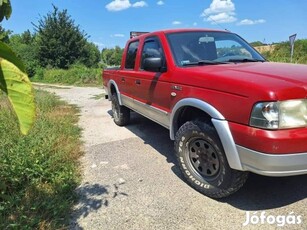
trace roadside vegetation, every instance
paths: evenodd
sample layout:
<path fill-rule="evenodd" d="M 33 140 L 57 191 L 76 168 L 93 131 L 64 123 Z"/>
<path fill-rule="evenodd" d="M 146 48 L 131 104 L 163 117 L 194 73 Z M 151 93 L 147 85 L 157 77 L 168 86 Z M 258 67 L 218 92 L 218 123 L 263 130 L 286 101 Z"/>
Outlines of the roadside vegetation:
<path fill-rule="evenodd" d="M 0 92 L 0 229 L 64 229 L 68 228 L 69 221 L 72 207 L 77 198 L 75 190 L 80 183 L 80 177 L 78 159 L 82 153 L 80 140 L 81 130 L 76 124 L 78 120 L 78 109 L 58 100 L 55 96 L 43 91 L 35 91 L 35 109 L 36 121 L 27 136 L 20 134 L 17 117 L 8 97 L 6 88 L 1 88 L 3 80 L 1 80 L 0 88 L 4 90 Z M 59 83 L 85 85 L 91 84 L 101 85 L 101 68 L 108 65 L 117 65 L 116 60 L 121 54 L 109 54 L 109 49 L 104 49 L 104 58 L 102 62 L 102 54 L 96 45 L 88 41 L 88 36 L 75 25 L 66 10 L 61 11 L 53 5 L 53 11 L 41 18 L 35 27 L 34 34 L 28 30 L 21 34 L 14 34 L 0 26 L 0 41 L 4 48 L 10 46 L 15 53 L 23 62 L 16 61 L 24 70 L 33 80 L 51 83 Z M 70 40 L 68 43 L 58 42 Z M 120 48 L 115 51 L 123 52 Z"/>
<path fill-rule="evenodd" d="M 73 204 L 76 198 L 74 191 L 80 181 L 80 177 L 78 169 L 78 159 L 81 154 L 80 145 L 80 129 L 75 125 L 78 120 L 76 114 L 78 110 L 64 102 L 57 99 L 55 96 L 43 91 L 36 91 L 36 114 L 37 118 L 35 124 L 27 136 L 21 135 L 18 126 L 17 118 L 12 110 L 6 97 L 0 93 L 0 134 L 1 138 L 0 149 L 0 229 L 59 229 L 68 225 L 69 215 Z"/>
<path fill-rule="evenodd" d="M 54 84 L 77 85 L 84 86 L 82 85 L 92 86 L 90 85 L 97 86 L 102 86 L 102 68 L 90 68 L 83 65 L 73 65 L 68 69 L 61 69 L 55 68 L 49 69 L 45 68 L 39 69 L 31 80 L 34 82 L 38 82 Z"/>
<path fill-rule="evenodd" d="M 260 42 L 253 42 L 255 43 L 250 43 L 257 49 L 259 49 L 259 47 L 264 48 L 269 48 L 267 49 L 263 49 L 263 51 L 260 51 L 265 58 L 270 61 L 275 62 L 281 62 L 290 63 L 291 61 L 291 51 L 290 42 L 283 42 L 275 44 L 269 45 L 265 45 Z M 294 49 L 294 53 L 292 63 L 303 64 L 307 64 L 307 39 L 301 39 L 303 40 L 299 40 L 295 41 Z"/>

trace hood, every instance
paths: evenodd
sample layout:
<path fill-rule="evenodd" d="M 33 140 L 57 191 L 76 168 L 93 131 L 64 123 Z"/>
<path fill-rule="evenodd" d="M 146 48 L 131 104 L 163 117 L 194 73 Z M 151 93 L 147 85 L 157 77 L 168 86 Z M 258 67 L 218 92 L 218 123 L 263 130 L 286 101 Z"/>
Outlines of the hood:
<path fill-rule="evenodd" d="M 233 72 L 244 73 L 248 75 L 255 75 L 259 77 L 263 81 L 267 80 L 270 81 L 285 81 L 290 83 L 299 84 L 307 84 L 307 65 L 288 64 L 284 63 L 274 63 L 266 62 L 262 63 L 258 62 L 256 63 L 249 63 L 243 64 L 245 63 L 237 64 L 236 66 L 232 65 L 228 70 Z"/>
<path fill-rule="evenodd" d="M 217 90 L 246 97 L 249 97 L 253 94 L 260 94 L 263 96 L 263 100 L 279 100 L 299 98 L 306 98 L 307 90 L 307 65 L 289 64 L 282 63 L 258 62 L 254 62 L 252 63 L 223 64 L 221 65 L 201 66 L 185 68 L 185 71 L 189 71 L 189 75 L 193 74 L 189 79 L 189 83 L 193 85 Z"/>

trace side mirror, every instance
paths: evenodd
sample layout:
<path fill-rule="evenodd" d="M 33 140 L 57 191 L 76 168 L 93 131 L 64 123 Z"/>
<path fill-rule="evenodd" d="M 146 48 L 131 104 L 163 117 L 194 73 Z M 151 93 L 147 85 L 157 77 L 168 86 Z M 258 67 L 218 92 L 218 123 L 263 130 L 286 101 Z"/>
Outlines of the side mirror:
<path fill-rule="evenodd" d="M 145 58 L 144 61 L 143 66 L 144 70 L 154 72 L 165 72 L 165 67 L 163 65 L 162 58 L 156 57 L 152 57 L 150 58 Z"/>

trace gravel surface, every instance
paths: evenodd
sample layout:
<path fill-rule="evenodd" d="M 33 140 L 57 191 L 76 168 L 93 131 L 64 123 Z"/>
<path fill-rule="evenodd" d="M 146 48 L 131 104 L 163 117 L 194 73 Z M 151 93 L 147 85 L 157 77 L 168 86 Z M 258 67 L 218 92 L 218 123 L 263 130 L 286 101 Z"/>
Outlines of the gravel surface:
<path fill-rule="evenodd" d="M 131 124 L 125 127 L 119 127 L 115 125 L 111 117 L 110 102 L 100 97 L 104 92 L 102 88 L 82 87 L 51 87 L 40 85 L 39 87 L 59 95 L 63 99 L 80 107 L 81 111 L 79 124 L 83 129 L 83 136 L 85 155 L 81 160 L 83 168 L 83 182 L 77 189 L 81 199 L 72 212 L 71 229 L 170 229 L 192 230 L 197 229 L 307 229 L 307 175 L 301 176 L 278 178 L 265 177 L 252 174 L 244 187 L 231 197 L 217 201 L 201 195 L 186 184 L 177 168 L 174 156 L 173 143 L 169 138 L 168 130 L 133 112 Z M 252 217 L 255 224 L 259 220 L 258 224 L 242 225 L 246 220 L 247 211 Z M 261 222 L 261 212 L 265 219 Z M 301 224 L 293 224 L 301 220 Z"/>

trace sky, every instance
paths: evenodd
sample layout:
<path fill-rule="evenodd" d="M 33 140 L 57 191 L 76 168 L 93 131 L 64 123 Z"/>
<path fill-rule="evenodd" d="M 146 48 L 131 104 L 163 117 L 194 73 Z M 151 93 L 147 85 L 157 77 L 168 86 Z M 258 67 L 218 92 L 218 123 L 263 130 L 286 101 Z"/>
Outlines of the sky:
<path fill-rule="evenodd" d="M 12 30 L 14 34 L 19 34 L 27 30 L 34 32 L 34 27 L 31 23 L 38 24 L 39 19 L 46 15 L 53 10 L 52 4 L 56 6 L 61 10 L 67 9 L 68 13 L 75 22 L 89 36 L 88 40 L 94 43 L 101 49 L 106 47 L 109 48 L 116 46 L 124 47 L 126 42 L 129 38 L 130 31 L 144 31 L 149 32 L 163 29 L 186 28 L 202 28 L 225 29 L 238 34 L 247 40 L 248 42 L 259 41 L 269 44 L 288 40 L 290 35 L 297 34 L 297 39 L 307 39 L 307 0 L 188 0 L 113 0 L 11 0 L 13 12 L 10 19 L 2 21 L 2 26 L 8 30 Z"/>

